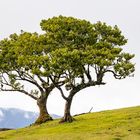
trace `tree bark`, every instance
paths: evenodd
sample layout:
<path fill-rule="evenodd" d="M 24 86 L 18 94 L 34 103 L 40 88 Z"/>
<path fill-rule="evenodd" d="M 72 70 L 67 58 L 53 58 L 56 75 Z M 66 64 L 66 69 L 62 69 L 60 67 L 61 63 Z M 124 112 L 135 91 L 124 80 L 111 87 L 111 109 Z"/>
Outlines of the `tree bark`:
<path fill-rule="evenodd" d="M 59 123 L 70 122 L 68 123 L 73 122 L 74 119 L 71 115 L 70 111 L 73 97 L 74 97 L 75 93 L 71 92 L 70 93 L 70 94 L 67 98 L 65 105 L 64 114 L 63 118 L 59 121 L 61 122 Z"/>
<path fill-rule="evenodd" d="M 64 115 L 62 119 L 61 118 L 60 123 L 68 122 L 72 122 L 73 121 L 73 117 L 71 115 L 70 111 L 72 100 L 73 99 L 68 99 L 70 100 L 66 100 L 65 106 Z"/>
<path fill-rule="evenodd" d="M 51 116 L 49 114 L 47 110 L 47 105 L 46 107 L 48 96 L 50 94 L 43 96 L 44 95 L 39 96 L 41 97 L 37 99 L 37 104 L 39 108 L 39 116 L 35 122 L 35 124 L 41 124 L 51 120 L 53 120 Z"/>

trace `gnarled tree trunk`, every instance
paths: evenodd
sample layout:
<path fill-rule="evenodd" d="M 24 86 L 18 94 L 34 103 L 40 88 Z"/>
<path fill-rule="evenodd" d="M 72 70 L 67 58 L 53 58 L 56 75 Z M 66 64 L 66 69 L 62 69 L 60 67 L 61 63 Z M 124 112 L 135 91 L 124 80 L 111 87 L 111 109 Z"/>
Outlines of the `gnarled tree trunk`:
<path fill-rule="evenodd" d="M 85 84 L 81 84 L 76 87 L 72 88 L 69 94 L 69 96 L 64 98 L 65 97 L 63 97 L 65 100 L 66 101 L 65 106 L 64 115 L 60 122 L 60 123 L 67 122 L 72 122 L 74 119 L 71 115 L 70 111 L 73 98 L 75 94 L 86 87 L 86 85 Z M 86 84 L 89 86 L 91 85 Z"/>
<path fill-rule="evenodd" d="M 60 123 L 67 122 L 72 122 L 73 121 L 73 117 L 71 115 L 70 111 L 71 107 L 72 99 L 67 99 L 69 100 L 66 100 L 65 106 L 64 115 L 62 119 L 61 118 Z"/>
<path fill-rule="evenodd" d="M 70 111 L 71 107 L 72 101 L 73 98 L 76 93 L 74 90 L 72 90 L 67 98 L 65 105 L 64 114 L 63 118 L 61 119 L 60 123 L 67 122 L 72 122 L 74 119 L 71 115 Z"/>
<path fill-rule="evenodd" d="M 47 110 L 47 105 L 46 107 L 48 96 L 48 95 L 43 96 L 42 94 L 40 97 L 40 98 L 37 99 L 37 104 L 39 108 L 39 116 L 35 122 L 35 124 L 41 124 L 51 120 L 53 120 L 51 116 L 49 114 Z"/>

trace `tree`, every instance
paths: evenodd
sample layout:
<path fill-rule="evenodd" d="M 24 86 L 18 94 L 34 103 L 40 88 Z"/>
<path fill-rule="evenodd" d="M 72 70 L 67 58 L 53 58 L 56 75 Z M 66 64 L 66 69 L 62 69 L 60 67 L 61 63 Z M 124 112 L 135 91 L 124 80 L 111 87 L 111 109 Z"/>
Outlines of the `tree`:
<path fill-rule="evenodd" d="M 55 79 L 55 73 L 54 75 L 50 68 L 51 57 L 49 57 L 49 47 L 46 42 L 46 37 L 43 35 L 39 35 L 36 33 L 32 33 L 24 32 L 22 31 L 20 35 L 14 34 L 10 35 L 10 37 L 6 39 L 0 41 L 0 85 L 1 83 L 0 90 L 2 91 L 19 92 L 24 94 L 27 95 L 33 99 L 37 101 L 37 104 L 39 108 L 40 114 L 38 118 L 34 124 L 38 124 L 43 123 L 47 121 L 52 120 L 52 118 L 49 114 L 46 105 L 48 97 L 51 92 L 55 87 L 53 83 L 52 83 L 50 79 L 50 75 L 56 85 L 60 85 L 62 83 L 58 83 L 59 78 Z"/>
<path fill-rule="evenodd" d="M 104 85 L 105 83 L 103 79 L 107 73 L 112 73 L 115 79 L 123 79 L 127 77 L 127 76 L 131 76 L 134 71 L 134 64 L 131 63 L 131 59 L 135 56 L 128 53 L 124 53 L 122 48 L 119 47 L 125 45 L 127 41 L 117 26 L 112 27 L 101 22 L 97 22 L 96 24 L 92 24 L 86 20 L 82 20 L 71 17 L 58 16 L 60 17 L 54 17 L 50 19 L 46 20 L 42 20 L 41 24 L 42 30 L 46 31 L 46 36 L 49 42 L 49 44 L 55 48 L 51 53 L 52 59 L 53 62 L 51 66 L 53 70 L 65 84 L 65 89 L 70 93 L 66 96 L 64 93 L 64 90 L 62 86 L 56 85 L 52 78 L 51 79 L 55 86 L 59 89 L 62 96 L 66 102 L 65 106 L 64 115 L 61 122 L 72 122 L 73 119 L 70 113 L 71 106 L 74 95 L 83 89 L 92 86 L 100 85 Z"/>

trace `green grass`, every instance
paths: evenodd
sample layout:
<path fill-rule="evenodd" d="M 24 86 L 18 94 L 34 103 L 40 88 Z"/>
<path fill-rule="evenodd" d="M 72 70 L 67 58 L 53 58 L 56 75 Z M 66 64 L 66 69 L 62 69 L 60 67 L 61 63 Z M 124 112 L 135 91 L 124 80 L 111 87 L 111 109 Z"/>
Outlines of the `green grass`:
<path fill-rule="evenodd" d="M 58 124 L 58 120 L 53 121 L 37 126 L 33 126 L 25 128 L 13 130 L 8 131 L 0 132 L 0 140 L 140 140 L 140 105 L 139 107 L 135 107 L 120 109 L 116 110 L 93 113 L 82 115 L 75 117 L 76 121 L 72 122 L 74 123 L 70 123 Z"/>

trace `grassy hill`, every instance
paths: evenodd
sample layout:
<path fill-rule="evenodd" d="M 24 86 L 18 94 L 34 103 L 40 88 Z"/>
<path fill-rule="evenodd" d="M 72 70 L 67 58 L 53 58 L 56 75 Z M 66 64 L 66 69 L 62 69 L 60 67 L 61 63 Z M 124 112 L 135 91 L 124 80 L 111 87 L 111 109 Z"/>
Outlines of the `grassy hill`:
<path fill-rule="evenodd" d="M 75 117 L 76 121 L 72 123 L 58 124 L 58 120 L 53 121 L 37 126 L 33 126 L 21 129 L 0 132 L 0 139 L 7 140 L 140 140 L 140 106 L 138 107 L 134 107 L 115 110 L 93 113 L 82 115 Z"/>

